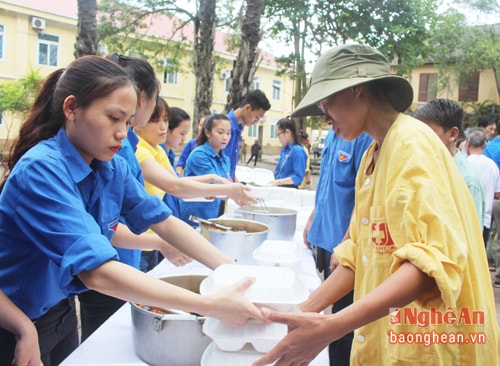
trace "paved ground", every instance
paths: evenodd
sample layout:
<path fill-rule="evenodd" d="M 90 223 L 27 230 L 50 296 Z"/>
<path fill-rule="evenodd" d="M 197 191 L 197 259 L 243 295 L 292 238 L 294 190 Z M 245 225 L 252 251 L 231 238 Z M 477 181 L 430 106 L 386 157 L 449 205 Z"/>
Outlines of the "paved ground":
<path fill-rule="evenodd" d="M 493 287 L 494 292 L 495 300 L 496 307 L 497 321 L 500 327 L 500 288 Z M 494 272 L 491 272 L 492 284 L 494 281 Z"/>
<path fill-rule="evenodd" d="M 262 159 L 257 162 L 257 167 L 270 169 L 274 171 L 278 159 L 278 155 L 267 155 L 263 154 Z M 493 287 L 494 294 L 496 306 L 497 316 L 497 321 L 500 326 L 500 288 Z M 318 177 L 318 170 L 313 171 L 313 175 L 311 175 L 312 180 L 311 184 L 309 189 L 315 190 L 316 184 Z M 494 272 L 490 272 L 491 274 L 492 284 L 494 281 Z M 251 168 L 253 163 L 251 163 L 250 166 Z M 243 165 L 245 163 L 239 163 Z"/>

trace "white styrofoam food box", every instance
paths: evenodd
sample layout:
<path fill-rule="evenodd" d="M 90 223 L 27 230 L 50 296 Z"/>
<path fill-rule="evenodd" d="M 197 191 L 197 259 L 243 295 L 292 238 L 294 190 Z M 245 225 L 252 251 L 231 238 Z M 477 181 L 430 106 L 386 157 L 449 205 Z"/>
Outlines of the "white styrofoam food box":
<path fill-rule="evenodd" d="M 200 293 L 203 295 L 210 295 L 246 277 L 254 277 L 256 282 L 246 290 L 245 294 L 249 300 L 259 306 L 265 306 L 278 311 L 287 312 L 296 311 L 298 304 L 306 300 L 308 296 L 308 292 L 307 288 L 294 271 L 289 268 L 252 265 L 224 264 L 215 269 L 208 277 L 203 280 L 200 286 Z"/>
<path fill-rule="evenodd" d="M 219 366 L 223 365 L 240 366 L 246 366 L 250 365 L 259 358 L 263 356 L 263 354 L 256 351 L 249 345 L 246 346 L 241 350 L 237 352 L 228 352 L 220 350 L 214 342 L 211 342 L 207 347 L 204 352 L 201 359 L 200 364 L 202 366 Z"/>
<path fill-rule="evenodd" d="M 274 266 L 281 266 L 293 268 L 298 265 L 300 260 L 299 255 L 299 247 L 295 242 L 283 240 L 271 240 L 267 239 L 253 252 L 253 258 L 256 264 Z"/>
<path fill-rule="evenodd" d="M 241 350 L 246 344 L 250 343 L 257 352 L 268 353 L 287 333 L 287 324 L 273 323 L 266 324 L 252 318 L 243 325 L 237 326 L 229 326 L 214 318 L 207 318 L 203 325 L 203 332 L 215 342 L 219 349 L 232 352 Z"/>

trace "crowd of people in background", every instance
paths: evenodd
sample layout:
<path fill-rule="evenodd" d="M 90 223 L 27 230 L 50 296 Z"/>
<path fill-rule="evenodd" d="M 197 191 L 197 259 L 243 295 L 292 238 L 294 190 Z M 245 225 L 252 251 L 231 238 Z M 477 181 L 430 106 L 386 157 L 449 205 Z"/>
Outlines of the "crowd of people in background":
<path fill-rule="evenodd" d="M 331 365 L 413 363 L 440 365 L 489 364 L 498 357 L 498 326 L 488 270 L 496 271 L 494 287 L 500 284 L 500 121 L 481 119 L 477 126 L 463 130 L 464 111 L 456 101 L 435 98 L 409 115 L 414 93 L 407 79 L 391 74 L 388 61 L 373 47 L 354 44 L 334 48 L 321 55 L 313 69 L 311 86 L 293 114 L 276 122 L 276 136 L 282 146 L 269 186 L 306 189 L 311 184 L 311 157 L 322 158 L 315 203 L 303 233 L 303 243 L 310 249 L 324 282 L 300 305 L 301 313 L 285 314 L 256 307 L 243 296 L 253 279 L 244 279 L 208 298 L 152 278 L 146 274 L 164 258 L 179 267 L 195 259 L 212 269 L 224 263 L 236 263 L 195 231 L 192 216 L 208 219 L 224 214 L 228 197 L 241 206 L 257 201 L 249 187 L 239 182 L 235 172 L 237 163 L 256 165 L 263 148 L 258 138 L 251 144 L 249 160 L 242 130 L 259 122 L 272 105 L 261 90 L 250 91 L 229 114 L 213 114 L 199 118 L 197 136 L 186 143 L 192 122 L 188 112 L 170 105 L 160 96 L 159 84 L 151 64 L 139 58 L 119 55 L 81 57 L 48 77 L 6 161 L 8 167 L 0 188 L 0 363 L 57 365 L 80 344 L 75 298 L 80 302 L 81 341 L 87 338 L 127 300 L 214 316 L 229 324 L 241 324 L 251 318 L 288 324 L 289 335 L 254 364 L 306 364 L 327 346 Z M 406 307 L 423 311 L 467 308 L 488 314 L 485 324 L 432 324 L 428 331 L 461 333 L 481 330 L 488 337 L 487 345 L 471 344 L 389 344 L 386 331 L 408 332 L 412 329 L 387 322 L 389 309 Z M 320 152 L 317 139 L 311 147 L 308 133 L 298 128 L 294 117 L 323 116 L 330 129 Z M 487 247 L 496 238 L 496 261 L 488 264 Z M 332 308 L 331 315 L 320 314 L 327 306 Z"/>
<path fill-rule="evenodd" d="M 376 50 L 367 46 L 352 44 L 332 48 L 319 57 L 312 72 L 310 88 L 291 117 L 323 116 L 332 129 L 325 142 L 318 186 L 322 194 L 317 200 L 304 234 L 304 243 L 316 251 L 317 268 L 330 275 L 300 306 L 303 313 L 281 313 L 266 308 L 264 312 L 267 319 L 288 325 L 288 335 L 253 365 L 258 366 L 276 363 L 281 365 L 308 364 L 325 347 L 330 345 L 330 365 L 404 365 L 423 364 L 442 365 L 499 364 L 499 336 L 495 304 L 483 241 L 482 207 L 476 208 L 469 190 L 452 156 L 457 156 L 456 141 L 460 131 L 453 123 L 462 124 L 461 117 L 442 125 L 442 116 L 452 115 L 455 104 L 446 102 L 427 108 L 441 113 L 419 113 L 424 123 L 406 113 L 413 99 L 413 90 L 407 80 L 392 74 L 387 60 Z M 406 309 L 419 312 L 459 312 L 464 308 L 482 312 L 488 320 L 481 322 L 431 323 L 422 328 L 401 317 Z M 487 344 L 440 342 L 421 343 L 410 337 L 423 331 L 438 334 L 484 332 Z M 323 233 L 341 211 L 349 215 L 343 222 L 344 233 Z M 373 141 L 355 148 L 340 145 L 336 138 L 352 144 L 359 142 L 365 133 Z M 481 145 L 472 132 L 467 135 L 466 150 L 472 153 L 471 145 Z M 343 206 L 341 190 L 356 197 Z M 333 303 L 332 315 L 318 313 Z M 494 200 L 494 194 L 483 199 Z M 357 165 L 354 160 L 363 156 Z"/>

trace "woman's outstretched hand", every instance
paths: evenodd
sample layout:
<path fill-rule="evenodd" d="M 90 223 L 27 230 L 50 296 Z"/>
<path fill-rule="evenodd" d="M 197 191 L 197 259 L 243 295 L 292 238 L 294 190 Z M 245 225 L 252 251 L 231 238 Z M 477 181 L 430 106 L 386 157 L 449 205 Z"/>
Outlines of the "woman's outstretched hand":
<path fill-rule="evenodd" d="M 281 323 L 288 325 L 288 334 L 271 350 L 265 355 L 253 363 L 252 366 L 261 366 L 275 363 L 274 366 L 291 365 L 308 365 L 332 340 L 332 334 L 326 332 L 328 324 L 326 316 L 316 313 L 282 313 L 263 308 L 261 311 L 265 318 L 269 321 Z"/>

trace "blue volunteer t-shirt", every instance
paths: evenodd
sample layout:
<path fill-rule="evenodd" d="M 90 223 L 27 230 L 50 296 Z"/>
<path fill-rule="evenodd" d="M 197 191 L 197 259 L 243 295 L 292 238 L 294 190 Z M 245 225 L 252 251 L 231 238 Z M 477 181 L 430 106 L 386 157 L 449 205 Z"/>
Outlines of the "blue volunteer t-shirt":
<path fill-rule="evenodd" d="M 362 156 L 373 140 L 370 136 L 363 134 L 353 141 L 347 141 L 337 136 L 334 131 L 330 129 L 325 141 L 322 153 L 319 178 L 317 183 L 315 201 L 315 210 L 307 241 L 332 253 L 334 248 L 342 241 L 347 230 L 354 206 L 355 192 L 355 180 Z"/>
<path fill-rule="evenodd" d="M 219 155 L 207 142 L 193 150 L 188 159 L 185 169 L 185 176 L 198 176 L 208 174 L 214 174 L 227 179 L 230 168 L 229 158 L 221 151 Z M 192 215 L 207 219 L 218 217 L 219 209 L 222 199 L 216 198 L 211 202 L 188 202 L 180 200 L 181 219 L 190 224 L 194 224 L 187 219 Z"/>
<path fill-rule="evenodd" d="M 63 128 L 54 137 L 39 143 L 27 152 L 18 162 L 9 177 L 0 196 L 0 287 L 18 307 L 32 319 L 36 319 L 64 298 L 87 290 L 76 276 L 82 271 L 91 270 L 112 259 L 117 260 L 119 256 L 110 242 L 120 218 L 123 217 L 130 229 L 137 234 L 144 232 L 151 225 L 167 218 L 171 211 L 156 196 L 150 196 L 132 174 L 125 160 L 118 156 L 106 162 L 95 160 L 89 166 L 68 138 Z"/>

